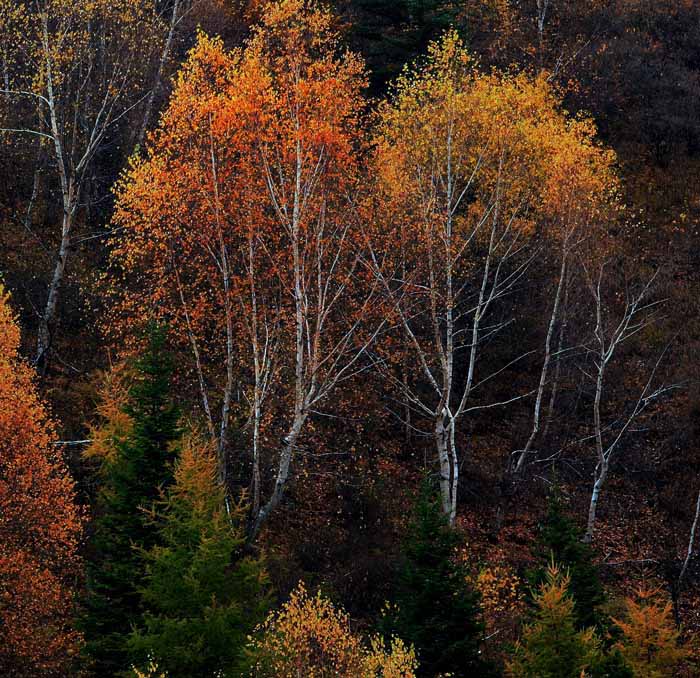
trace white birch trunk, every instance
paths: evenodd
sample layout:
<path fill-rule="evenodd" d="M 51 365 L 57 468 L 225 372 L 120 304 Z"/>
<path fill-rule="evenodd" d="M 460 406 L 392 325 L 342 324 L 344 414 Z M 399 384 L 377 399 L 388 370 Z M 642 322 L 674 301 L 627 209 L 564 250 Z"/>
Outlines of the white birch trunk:
<path fill-rule="evenodd" d="M 180 20 L 180 8 L 182 0 L 174 0 L 167 34 L 159 60 L 156 74 L 153 85 L 146 101 L 142 121 L 134 146 L 138 147 L 142 145 L 149 125 L 155 98 L 161 88 L 164 69 L 166 64 L 169 59 L 175 32 L 177 25 Z"/>
<path fill-rule="evenodd" d="M 42 42 L 46 71 L 46 99 L 56 161 L 60 182 L 63 210 L 60 245 L 47 295 L 47 300 L 39 322 L 35 363 L 40 374 L 44 375 L 48 367 L 49 353 L 52 341 L 52 332 L 69 255 L 73 223 L 79 195 L 79 188 L 69 176 L 58 122 L 57 107 L 53 84 L 53 71 L 48 30 L 48 17 L 45 13 L 42 19 Z"/>
<path fill-rule="evenodd" d="M 694 554 L 697 530 L 700 519 L 700 493 L 699 491 L 696 503 L 695 510 L 694 519 L 691 527 L 688 544 L 686 556 L 684 560 L 682 568 L 678 578 L 677 587 L 679 593 L 691 560 Z"/>
<path fill-rule="evenodd" d="M 440 470 L 440 479 L 439 483 L 440 487 L 443 513 L 448 517 L 452 525 L 451 515 L 452 517 L 454 510 L 452 501 L 454 482 L 450 457 L 449 440 L 449 433 L 445 425 L 444 415 L 439 415 L 436 421 L 435 428 L 435 439 Z"/>
<path fill-rule="evenodd" d="M 518 458 L 514 473 L 518 474 L 524 469 L 525 463 L 539 432 L 542 400 L 547 382 L 549 368 L 551 360 L 551 344 L 558 318 L 561 297 L 565 278 L 567 274 L 567 251 L 563 249 L 559 278 L 545 340 L 544 353 L 544 358 L 537 390 L 533 415 L 533 424 L 531 432 Z"/>

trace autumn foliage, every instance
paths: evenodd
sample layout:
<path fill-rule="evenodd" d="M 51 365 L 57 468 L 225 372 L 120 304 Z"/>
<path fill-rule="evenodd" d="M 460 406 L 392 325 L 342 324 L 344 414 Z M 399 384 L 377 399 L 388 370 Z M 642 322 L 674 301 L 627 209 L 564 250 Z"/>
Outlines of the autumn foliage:
<path fill-rule="evenodd" d="M 82 532 L 82 515 L 75 503 L 75 489 L 56 439 L 55 425 L 37 392 L 32 370 L 18 355 L 20 336 L 7 293 L 0 286 L 0 672 L 7 676 L 63 676 L 74 658 L 80 639 L 71 624 L 74 608 L 74 588 L 79 580 L 80 565 L 78 547 Z"/>
<path fill-rule="evenodd" d="M 0 675 L 13 677 L 288 678 L 574 678 L 691 677 L 700 656 L 700 273 L 700 1 L 681 0 L 0 0 L 0 277 L 13 299 L 0 287 Z"/>
<path fill-rule="evenodd" d="M 115 220 L 120 228 L 112 251 L 113 279 L 129 279 L 119 290 L 109 329 L 127 337 L 146 312 L 170 323 L 198 393 L 197 399 L 220 456 L 224 476 L 232 419 L 245 419 L 255 531 L 280 502 L 290 473 L 292 450 L 306 430 L 310 410 L 327 400 L 338 382 L 353 374 L 369 338 L 361 322 L 368 309 L 368 295 L 362 296 L 357 252 L 358 222 L 352 206 L 359 181 L 360 118 L 362 111 L 363 64 L 357 57 L 341 51 L 329 11 L 299 0 L 271 4 L 244 50 L 226 50 L 220 40 L 200 34 L 176 82 L 174 94 L 143 160 L 136 160 L 119 187 Z M 262 466 L 277 465 L 274 481 L 261 475 Z M 233 393 L 244 390 L 246 403 L 234 404 Z"/>
<path fill-rule="evenodd" d="M 672 674 L 677 671 L 682 660 L 688 657 L 690 649 L 680 644 L 680 633 L 673 620 L 671 602 L 664 599 L 659 590 L 639 589 L 634 597 L 630 597 L 625 600 L 625 617 L 613 620 L 622 632 L 623 637 L 618 643 L 618 648 L 628 664 L 639 678 L 661 678 Z"/>
<path fill-rule="evenodd" d="M 575 630 L 574 601 L 568 591 L 570 577 L 553 562 L 548 569 L 546 579 L 534 596 L 535 614 L 533 622 L 524 629 L 521 639 L 516 647 L 513 660 L 508 666 L 508 675 L 517 678 L 550 676 L 577 678 L 587 675 L 601 661 L 600 642 L 593 628 Z"/>
<path fill-rule="evenodd" d="M 251 643 L 251 652 L 256 660 L 254 675 L 263 678 L 295 678 L 300 675 L 310 678 L 324 678 L 334 676 L 345 678 L 414 678 L 416 666 L 415 653 L 396 637 L 387 646 L 383 639 L 377 636 L 370 639 L 369 647 L 365 646 L 360 636 L 352 632 L 348 616 L 320 593 L 310 596 L 301 582 L 280 610 L 271 614 L 265 623 L 256 630 Z"/>
<path fill-rule="evenodd" d="M 542 245 L 555 254 L 571 241 L 597 240 L 616 206 L 617 183 L 612 154 L 596 144 L 594 123 L 584 118 L 572 119 L 562 111 L 558 94 L 543 75 L 482 72 L 455 31 L 450 31 L 429 46 L 427 56 L 397 79 L 392 95 L 380 105 L 372 170 L 376 211 L 368 228 L 372 233 L 370 258 L 391 326 L 395 328 L 381 347 L 383 359 L 377 364 L 423 434 L 431 435 L 440 472 L 444 510 L 454 524 L 459 486 L 459 462 L 465 442 L 459 431 L 463 418 L 485 406 L 479 387 L 522 357 L 513 349 L 500 367 L 489 364 L 487 346 L 519 315 L 508 303 L 536 258 L 545 265 L 537 251 Z"/>

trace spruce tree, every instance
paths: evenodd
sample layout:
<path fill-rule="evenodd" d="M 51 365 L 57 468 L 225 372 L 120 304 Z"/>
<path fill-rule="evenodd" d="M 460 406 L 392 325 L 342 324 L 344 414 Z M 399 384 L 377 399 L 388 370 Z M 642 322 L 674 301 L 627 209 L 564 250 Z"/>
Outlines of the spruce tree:
<path fill-rule="evenodd" d="M 99 474 L 100 486 L 96 507 L 88 568 L 87 594 L 82 622 L 86 651 L 95 674 L 101 677 L 113 676 L 126 668 L 127 658 L 126 644 L 133 625 L 138 620 L 141 609 L 140 587 L 142 583 L 143 565 L 138 549 L 150 549 L 156 542 L 159 535 L 147 516 L 162 487 L 169 483 L 172 475 L 171 462 L 173 441 L 178 437 L 178 410 L 171 400 L 172 359 L 166 349 L 166 330 L 153 324 L 148 330 L 146 351 L 134 364 L 134 377 L 125 411 L 132 423 L 129 435 L 115 441 L 113 454 L 103 461 Z"/>
<path fill-rule="evenodd" d="M 480 657 L 480 646 L 485 629 L 481 618 L 478 593 L 468 585 L 468 570 L 455 559 L 455 549 L 459 541 L 458 534 L 450 528 L 440 506 L 439 499 L 427 479 L 422 486 L 403 549 L 403 562 L 398 576 L 393 606 L 384 620 L 383 629 L 387 634 L 393 633 L 415 647 L 419 664 L 418 676 L 430 677 L 445 674 L 474 678 L 491 674 L 491 670 Z"/>
<path fill-rule="evenodd" d="M 154 519 L 160 522 L 160 543 L 144 554 L 147 574 L 142 594 L 146 610 L 141 628 L 134 631 L 129 643 L 133 664 L 138 667 L 147 664 L 152 657 L 169 678 L 237 677 L 244 674 L 246 658 L 245 648 L 248 636 L 264 618 L 269 604 L 267 577 L 261 559 L 244 554 L 246 510 L 244 504 L 232 506 L 230 513 L 226 510 L 224 490 L 218 481 L 216 456 L 210 445 L 192 435 L 183 440 L 173 483 L 165 494 Z"/>
<path fill-rule="evenodd" d="M 582 542 L 583 533 L 564 512 L 560 492 L 556 490 L 550 495 L 546 518 L 540 529 L 539 541 L 542 560 L 546 562 L 552 560 L 568 571 L 570 579 L 569 592 L 573 600 L 576 627 L 580 629 L 605 624 L 599 613 L 599 608 L 605 601 L 604 591 L 593 561 L 593 552 L 590 546 Z M 534 582 L 537 586 L 545 580 L 545 565 L 534 574 Z"/>
<path fill-rule="evenodd" d="M 584 675 L 591 675 L 601 661 L 600 642 L 593 628 L 577 630 L 574 602 L 568 592 L 570 577 L 552 562 L 545 573 L 545 581 L 534 594 L 535 614 L 533 622 L 525 628 L 522 638 L 516 647 L 512 661 L 507 665 L 508 674 L 514 678 L 579 678 Z"/>
<path fill-rule="evenodd" d="M 593 552 L 590 546 L 582 541 L 583 532 L 565 513 L 559 489 L 555 488 L 549 498 L 546 518 L 540 528 L 539 542 L 542 559 L 554 560 L 567 570 L 569 579 L 568 593 L 572 601 L 575 627 L 580 630 L 596 626 L 605 653 L 596 664 L 589 669 L 588 674 L 593 678 L 632 678 L 632 673 L 618 649 L 610 646 L 615 642 L 608 632 L 611 621 L 600 610 L 605 601 L 605 594 L 593 561 Z M 543 565 L 533 576 L 536 585 L 540 585 L 546 581 L 547 571 Z"/>

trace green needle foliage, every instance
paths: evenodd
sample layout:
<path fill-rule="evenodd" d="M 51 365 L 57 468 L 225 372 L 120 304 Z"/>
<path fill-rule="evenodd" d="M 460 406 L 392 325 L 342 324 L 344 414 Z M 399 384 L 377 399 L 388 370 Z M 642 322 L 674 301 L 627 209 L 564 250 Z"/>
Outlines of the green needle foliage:
<path fill-rule="evenodd" d="M 437 38 L 446 30 L 459 24 L 460 11 L 464 10 L 463 3 L 453 0 L 334 0 L 338 9 L 345 9 L 351 19 L 350 41 L 362 52 L 370 68 L 374 89 L 379 93 L 390 80 L 400 73 L 405 64 L 409 63 L 425 51 L 429 42 Z"/>
<path fill-rule="evenodd" d="M 533 622 L 525 628 L 522 639 L 516 647 L 512 661 L 507 665 L 508 674 L 514 678 L 578 678 L 590 674 L 601 661 L 600 642 L 593 628 L 577 630 L 574 602 L 568 591 L 571 578 L 552 562 L 546 571 L 545 581 L 534 594 L 535 613 Z"/>
<path fill-rule="evenodd" d="M 394 599 L 395 605 L 386 616 L 384 623 L 386 635 L 394 634 L 415 647 L 420 667 L 417 675 L 429 677 L 447 674 L 456 677 L 471 677 L 491 675 L 489 668 L 480 657 L 480 645 L 483 639 L 484 627 L 481 618 L 479 595 L 468 585 L 468 572 L 464 566 L 455 560 L 455 548 L 459 542 L 458 534 L 450 528 L 430 483 L 426 480 L 423 484 L 403 550 L 403 562 L 399 575 Z"/>
<path fill-rule="evenodd" d="M 540 548 L 543 560 L 552 560 L 567 570 L 570 578 L 569 592 L 573 600 L 576 627 L 580 629 L 604 625 L 599 612 L 599 608 L 605 601 L 604 591 L 592 559 L 593 553 L 590 546 L 582 542 L 582 532 L 564 512 L 560 494 L 555 490 L 550 497 L 547 515 L 540 533 Z M 543 566 L 534 576 L 536 586 L 546 580 L 546 572 Z"/>
<path fill-rule="evenodd" d="M 153 325 L 149 328 L 147 349 L 135 365 L 135 377 L 125 410 L 133 424 L 129 435 L 116 441 L 114 454 L 103 462 L 100 474 L 101 486 L 97 501 L 91 552 L 88 567 L 87 597 L 81 625 L 85 636 L 87 653 L 97 676 L 113 676 L 125 668 L 127 660 L 126 641 L 141 612 L 141 597 L 138 589 L 142 585 L 143 565 L 138 550 L 152 548 L 159 536 L 147 513 L 158 498 L 162 487 L 172 481 L 171 463 L 173 442 L 179 436 L 178 425 L 179 413 L 171 398 L 172 360 L 166 349 L 166 333 L 164 328 Z"/>
<path fill-rule="evenodd" d="M 216 456 L 210 445 L 190 435 L 184 439 L 175 473 L 175 481 L 166 494 L 154 518 L 160 522 L 160 543 L 145 554 L 147 574 L 143 597 L 147 610 L 143 626 L 132 635 L 130 646 L 135 665 L 145 665 L 150 657 L 155 657 L 159 666 L 170 678 L 231 677 L 243 675 L 245 668 L 245 647 L 248 636 L 265 615 L 269 604 L 267 576 L 261 559 L 243 555 L 245 540 L 245 508 L 243 504 L 234 505 L 229 513 L 226 508 L 224 491 L 217 479 Z"/>

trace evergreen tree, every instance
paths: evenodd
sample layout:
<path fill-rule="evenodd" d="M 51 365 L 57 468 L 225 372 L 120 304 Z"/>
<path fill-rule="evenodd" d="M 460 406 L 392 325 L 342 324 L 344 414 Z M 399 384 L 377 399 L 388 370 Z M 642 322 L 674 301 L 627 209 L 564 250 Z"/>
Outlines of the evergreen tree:
<path fill-rule="evenodd" d="M 96 675 L 112 676 L 127 666 L 126 644 L 133 624 L 138 620 L 141 609 L 141 598 L 138 590 L 142 582 L 143 566 L 138 549 L 150 549 L 157 541 L 157 532 L 147 515 L 163 486 L 169 483 L 172 475 L 171 462 L 173 441 L 178 437 L 178 410 L 171 400 L 172 359 L 166 350 L 166 331 L 156 325 L 149 327 L 147 348 L 134 367 L 134 380 L 129 392 L 125 412 L 133 423 L 128 435 L 115 441 L 113 453 L 103 461 L 100 471 L 101 486 L 98 494 L 88 574 L 87 595 L 82 623 L 87 651 Z"/>
<path fill-rule="evenodd" d="M 593 628 L 577 630 L 574 602 L 568 592 L 570 577 L 552 562 L 546 572 L 545 581 L 534 594 L 536 610 L 533 623 L 525 628 L 522 639 L 516 647 L 512 661 L 507 665 L 508 675 L 518 678 L 579 678 L 583 675 L 588 675 L 601 662 L 600 643 Z"/>
<path fill-rule="evenodd" d="M 463 4 L 454 0 L 335 0 L 335 5 L 339 12 L 347 16 L 351 27 L 349 36 L 351 44 L 362 53 L 369 66 L 374 91 L 381 92 L 388 82 L 400 74 L 403 67 L 425 52 L 430 41 L 436 39 L 452 25 L 461 28 L 459 19 L 464 10 Z"/>
<path fill-rule="evenodd" d="M 143 665 L 155 657 L 159 667 L 169 678 L 231 677 L 244 675 L 245 647 L 248 636 L 265 615 L 269 604 L 266 575 L 261 559 L 243 555 L 245 538 L 245 507 L 241 504 L 232 508 L 230 516 L 226 510 L 224 490 L 218 481 L 216 456 L 211 446 L 189 435 L 183 441 L 175 472 L 175 480 L 165 495 L 156 519 L 160 521 L 160 543 L 145 554 L 147 575 L 142 594 L 146 611 L 142 628 L 134 631 L 129 644 L 134 664 Z"/>
<path fill-rule="evenodd" d="M 606 654 L 597 665 L 592 668 L 588 675 L 592 678 L 635 678 L 635 674 L 618 648 L 608 648 L 604 650 Z M 609 646 L 610 639 L 606 639 L 605 644 Z"/>
<path fill-rule="evenodd" d="M 471 677 L 490 675 L 490 670 L 480 657 L 479 650 L 485 628 L 480 618 L 479 595 L 468 585 L 468 570 L 455 560 L 455 549 L 459 540 L 457 533 L 450 528 L 440 506 L 439 500 L 430 483 L 424 480 L 403 550 L 403 564 L 399 574 L 393 605 L 382 623 L 387 634 L 394 634 L 415 647 L 419 664 L 418 676 L 430 677 L 445 674 Z"/>
<path fill-rule="evenodd" d="M 583 533 L 564 512 L 560 494 L 555 490 L 549 498 L 547 515 L 540 532 L 540 544 L 541 556 L 545 562 L 552 560 L 568 571 L 570 579 L 569 592 L 573 600 L 576 627 L 581 629 L 596 625 L 600 626 L 603 622 L 598 611 L 605 598 L 603 588 L 593 561 L 593 553 L 591 547 L 581 541 Z M 534 574 L 534 584 L 538 585 L 545 581 L 546 575 L 545 566 Z"/>
<path fill-rule="evenodd" d="M 600 607 L 605 601 L 604 591 L 595 566 L 592 561 L 593 553 L 590 546 L 582 542 L 583 531 L 565 514 L 559 489 L 555 489 L 549 498 L 547 515 L 540 532 L 540 548 L 543 559 L 553 560 L 567 569 L 569 578 L 568 591 L 573 603 L 574 623 L 578 630 L 596 626 L 603 637 L 601 641 L 605 654 L 587 673 L 594 678 L 632 678 L 632 673 L 618 649 L 611 647 L 614 641 L 605 631 L 609 628 L 609 621 L 600 611 Z M 534 576 L 535 584 L 539 586 L 547 580 L 547 569 L 543 566 Z"/>

